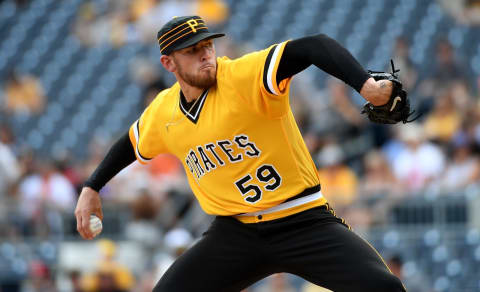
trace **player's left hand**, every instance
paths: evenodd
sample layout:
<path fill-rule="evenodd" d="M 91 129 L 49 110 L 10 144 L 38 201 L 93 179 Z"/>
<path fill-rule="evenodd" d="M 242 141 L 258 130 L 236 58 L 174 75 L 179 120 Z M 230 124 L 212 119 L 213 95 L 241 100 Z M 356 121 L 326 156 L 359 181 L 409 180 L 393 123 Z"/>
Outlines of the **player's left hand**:
<path fill-rule="evenodd" d="M 103 220 L 103 215 L 101 202 L 100 198 L 99 193 L 92 189 L 88 187 L 84 187 L 79 197 L 75 211 L 75 214 L 77 222 L 77 230 L 81 236 L 85 239 L 90 240 L 94 238 L 94 234 L 90 231 L 90 215 L 93 214 Z"/>

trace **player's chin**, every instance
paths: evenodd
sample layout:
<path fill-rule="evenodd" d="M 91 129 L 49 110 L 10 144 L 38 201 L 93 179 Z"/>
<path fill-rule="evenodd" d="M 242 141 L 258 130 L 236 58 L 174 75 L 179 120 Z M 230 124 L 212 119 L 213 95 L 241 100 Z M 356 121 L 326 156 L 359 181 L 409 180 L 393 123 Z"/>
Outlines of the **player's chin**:
<path fill-rule="evenodd" d="M 216 76 L 215 71 L 211 71 L 209 72 L 202 72 L 201 76 L 199 79 L 199 83 L 203 85 L 201 86 L 204 88 L 208 88 L 212 86 L 216 83 Z"/>
<path fill-rule="evenodd" d="M 204 88 L 206 89 L 211 87 L 215 85 L 216 83 L 216 79 L 214 75 L 213 77 L 204 79 L 201 83 L 202 85 L 199 87 Z"/>

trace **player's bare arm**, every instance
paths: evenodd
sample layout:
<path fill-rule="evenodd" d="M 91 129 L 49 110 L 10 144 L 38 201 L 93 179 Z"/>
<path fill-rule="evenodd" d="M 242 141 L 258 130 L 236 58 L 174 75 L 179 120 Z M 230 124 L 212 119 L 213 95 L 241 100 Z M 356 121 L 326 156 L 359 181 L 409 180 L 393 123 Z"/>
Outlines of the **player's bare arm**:
<path fill-rule="evenodd" d="M 392 83 L 387 80 L 376 81 L 369 75 L 349 52 L 336 41 L 323 34 L 319 34 L 294 40 L 287 43 L 284 54 L 281 61 L 277 76 L 277 80 L 279 81 L 298 73 L 313 64 L 327 73 L 338 78 L 346 83 L 356 90 L 368 101 L 374 105 L 383 105 L 388 101 L 392 91 Z"/>
<path fill-rule="evenodd" d="M 99 194 L 100 189 L 113 177 L 124 168 L 132 163 L 136 159 L 135 154 L 130 141 L 128 133 L 126 133 L 113 145 L 104 159 L 85 183 L 78 200 L 75 212 L 77 223 L 77 230 L 84 239 L 93 239 L 93 235 L 89 227 L 90 215 L 94 214 L 101 219 L 103 219 L 101 200 Z"/>

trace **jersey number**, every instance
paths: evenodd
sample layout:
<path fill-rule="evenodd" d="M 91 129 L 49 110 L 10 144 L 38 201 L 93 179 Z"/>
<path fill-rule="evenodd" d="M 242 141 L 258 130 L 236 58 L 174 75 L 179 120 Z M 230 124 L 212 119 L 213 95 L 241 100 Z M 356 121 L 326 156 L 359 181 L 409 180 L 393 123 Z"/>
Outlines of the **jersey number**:
<path fill-rule="evenodd" d="M 281 177 L 272 165 L 265 164 L 256 169 L 256 175 L 257 179 L 261 182 L 266 183 L 263 188 L 268 191 L 273 191 L 278 188 L 281 184 Z M 259 186 L 255 184 L 247 184 L 253 177 L 249 174 L 236 181 L 235 184 L 242 195 L 247 202 L 253 204 L 262 199 L 262 188 Z"/>

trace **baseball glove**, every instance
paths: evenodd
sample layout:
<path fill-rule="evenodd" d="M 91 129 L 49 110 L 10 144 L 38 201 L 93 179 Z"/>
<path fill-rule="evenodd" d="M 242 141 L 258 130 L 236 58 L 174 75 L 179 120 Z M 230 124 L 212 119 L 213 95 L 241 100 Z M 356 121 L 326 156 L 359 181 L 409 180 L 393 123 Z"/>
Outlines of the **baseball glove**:
<path fill-rule="evenodd" d="M 411 120 L 407 120 L 415 111 L 410 112 L 410 105 L 407 93 L 402 87 L 403 87 L 401 82 L 396 74 L 399 70 L 395 70 L 393 62 L 391 59 L 392 73 L 373 71 L 367 71 L 376 81 L 381 80 L 387 80 L 391 81 L 393 85 L 392 92 L 388 102 L 384 105 L 379 106 L 375 106 L 369 102 L 365 104 L 361 113 L 366 115 L 371 122 L 382 124 L 395 124 L 399 122 L 407 123 L 416 120 L 418 116 Z"/>

